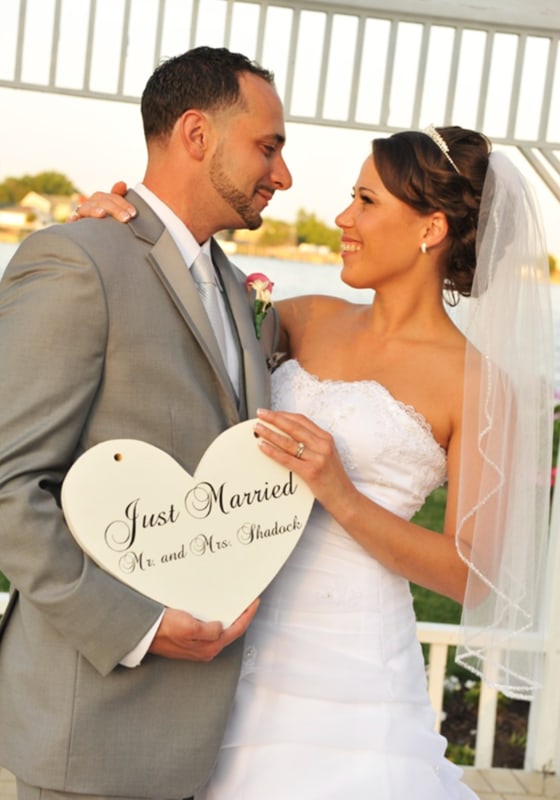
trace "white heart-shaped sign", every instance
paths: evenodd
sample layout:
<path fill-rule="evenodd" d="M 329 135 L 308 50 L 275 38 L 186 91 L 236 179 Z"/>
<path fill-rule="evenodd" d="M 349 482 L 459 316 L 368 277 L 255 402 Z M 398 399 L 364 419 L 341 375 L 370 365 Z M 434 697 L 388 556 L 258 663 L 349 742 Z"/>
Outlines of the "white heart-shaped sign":
<path fill-rule="evenodd" d="M 69 529 L 84 551 L 105 570 L 138 591 L 170 607 L 182 609 L 203 620 L 219 620 L 228 626 L 266 587 L 289 556 L 302 533 L 313 504 L 313 494 L 301 479 L 263 454 L 253 434 L 255 420 L 247 420 L 225 431 L 209 446 L 192 477 L 165 452 L 145 442 L 129 439 L 104 441 L 85 452 L 70 469 L 62 486 L 62 506 Z"/>

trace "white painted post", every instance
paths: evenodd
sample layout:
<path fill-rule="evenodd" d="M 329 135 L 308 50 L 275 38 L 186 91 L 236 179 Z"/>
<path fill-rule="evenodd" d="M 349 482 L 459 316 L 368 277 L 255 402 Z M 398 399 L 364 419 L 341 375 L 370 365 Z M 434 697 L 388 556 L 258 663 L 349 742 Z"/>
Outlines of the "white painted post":
<path fill-rule="evenodd" d="M 560 773 L 560 490 L 555 490 L 553 497 L 545 590 L 545 656 L 543 682 L 543 688 L 538 692 L 530 710 L 528 737 L 525 760 L 525 769 L 555 773 Z"/>
<path fill-rule="evenodd" d="M 436 715 L 435 726 L 435 730 L 439 733 L 441 728 L 444 690 L 444 686 L 448 648 L 447 644 L 440 644 L 432 643 L 430 646 L 428 672 L 428 690 L 431 702 Z"/>
<path fill-rule="evenodd" d="M 475 751 L 475 760 L 474 767 L 481 769 L 491 767 L 494 747 L 497 705 L 498 691 L 483 680 L 480 686 L 480 693 L 477 722 L 477 729 Z"/>

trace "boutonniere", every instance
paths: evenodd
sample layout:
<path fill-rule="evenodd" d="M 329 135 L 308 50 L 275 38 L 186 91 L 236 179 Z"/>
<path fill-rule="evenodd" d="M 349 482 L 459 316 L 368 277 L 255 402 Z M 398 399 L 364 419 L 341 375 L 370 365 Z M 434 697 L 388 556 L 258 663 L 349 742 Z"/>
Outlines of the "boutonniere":
<path fill-rule="evenodd" d="M 274 284 L 264 273 L 252 273 L 246 277 L 245 286 L 249 292 L 254 291 L 255 295 L 253 306 L 253 318 L 254 326 L 257 338 L 261 339 L 262 325 L 268 311 L 272 307 L 271 295 Z"/>

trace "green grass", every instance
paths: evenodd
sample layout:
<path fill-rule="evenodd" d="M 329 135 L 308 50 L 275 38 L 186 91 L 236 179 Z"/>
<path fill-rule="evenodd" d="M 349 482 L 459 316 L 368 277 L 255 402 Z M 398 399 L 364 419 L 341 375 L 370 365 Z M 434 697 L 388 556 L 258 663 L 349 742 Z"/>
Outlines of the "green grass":
<path fill-rule="evenodd" d="M 423 526 L 435 531 L 442 532 L 443 528 L 446 501 L 447 497 L 447 490 L 444 486 L 434 490 L 418 513 L 413 517 L 413 521 L 419 525 Z"/>

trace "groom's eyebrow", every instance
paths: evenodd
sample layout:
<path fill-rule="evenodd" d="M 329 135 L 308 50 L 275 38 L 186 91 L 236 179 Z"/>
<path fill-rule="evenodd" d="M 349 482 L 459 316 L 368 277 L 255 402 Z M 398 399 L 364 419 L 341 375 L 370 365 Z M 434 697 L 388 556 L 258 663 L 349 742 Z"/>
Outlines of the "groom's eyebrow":
<path fill-rule="evenodd" d="M 271 141 L 278 145 L 283 146 L 286 141 L 286 137 L 278 133 L 271 133 L 263 136 L 263 139 Z"/>

